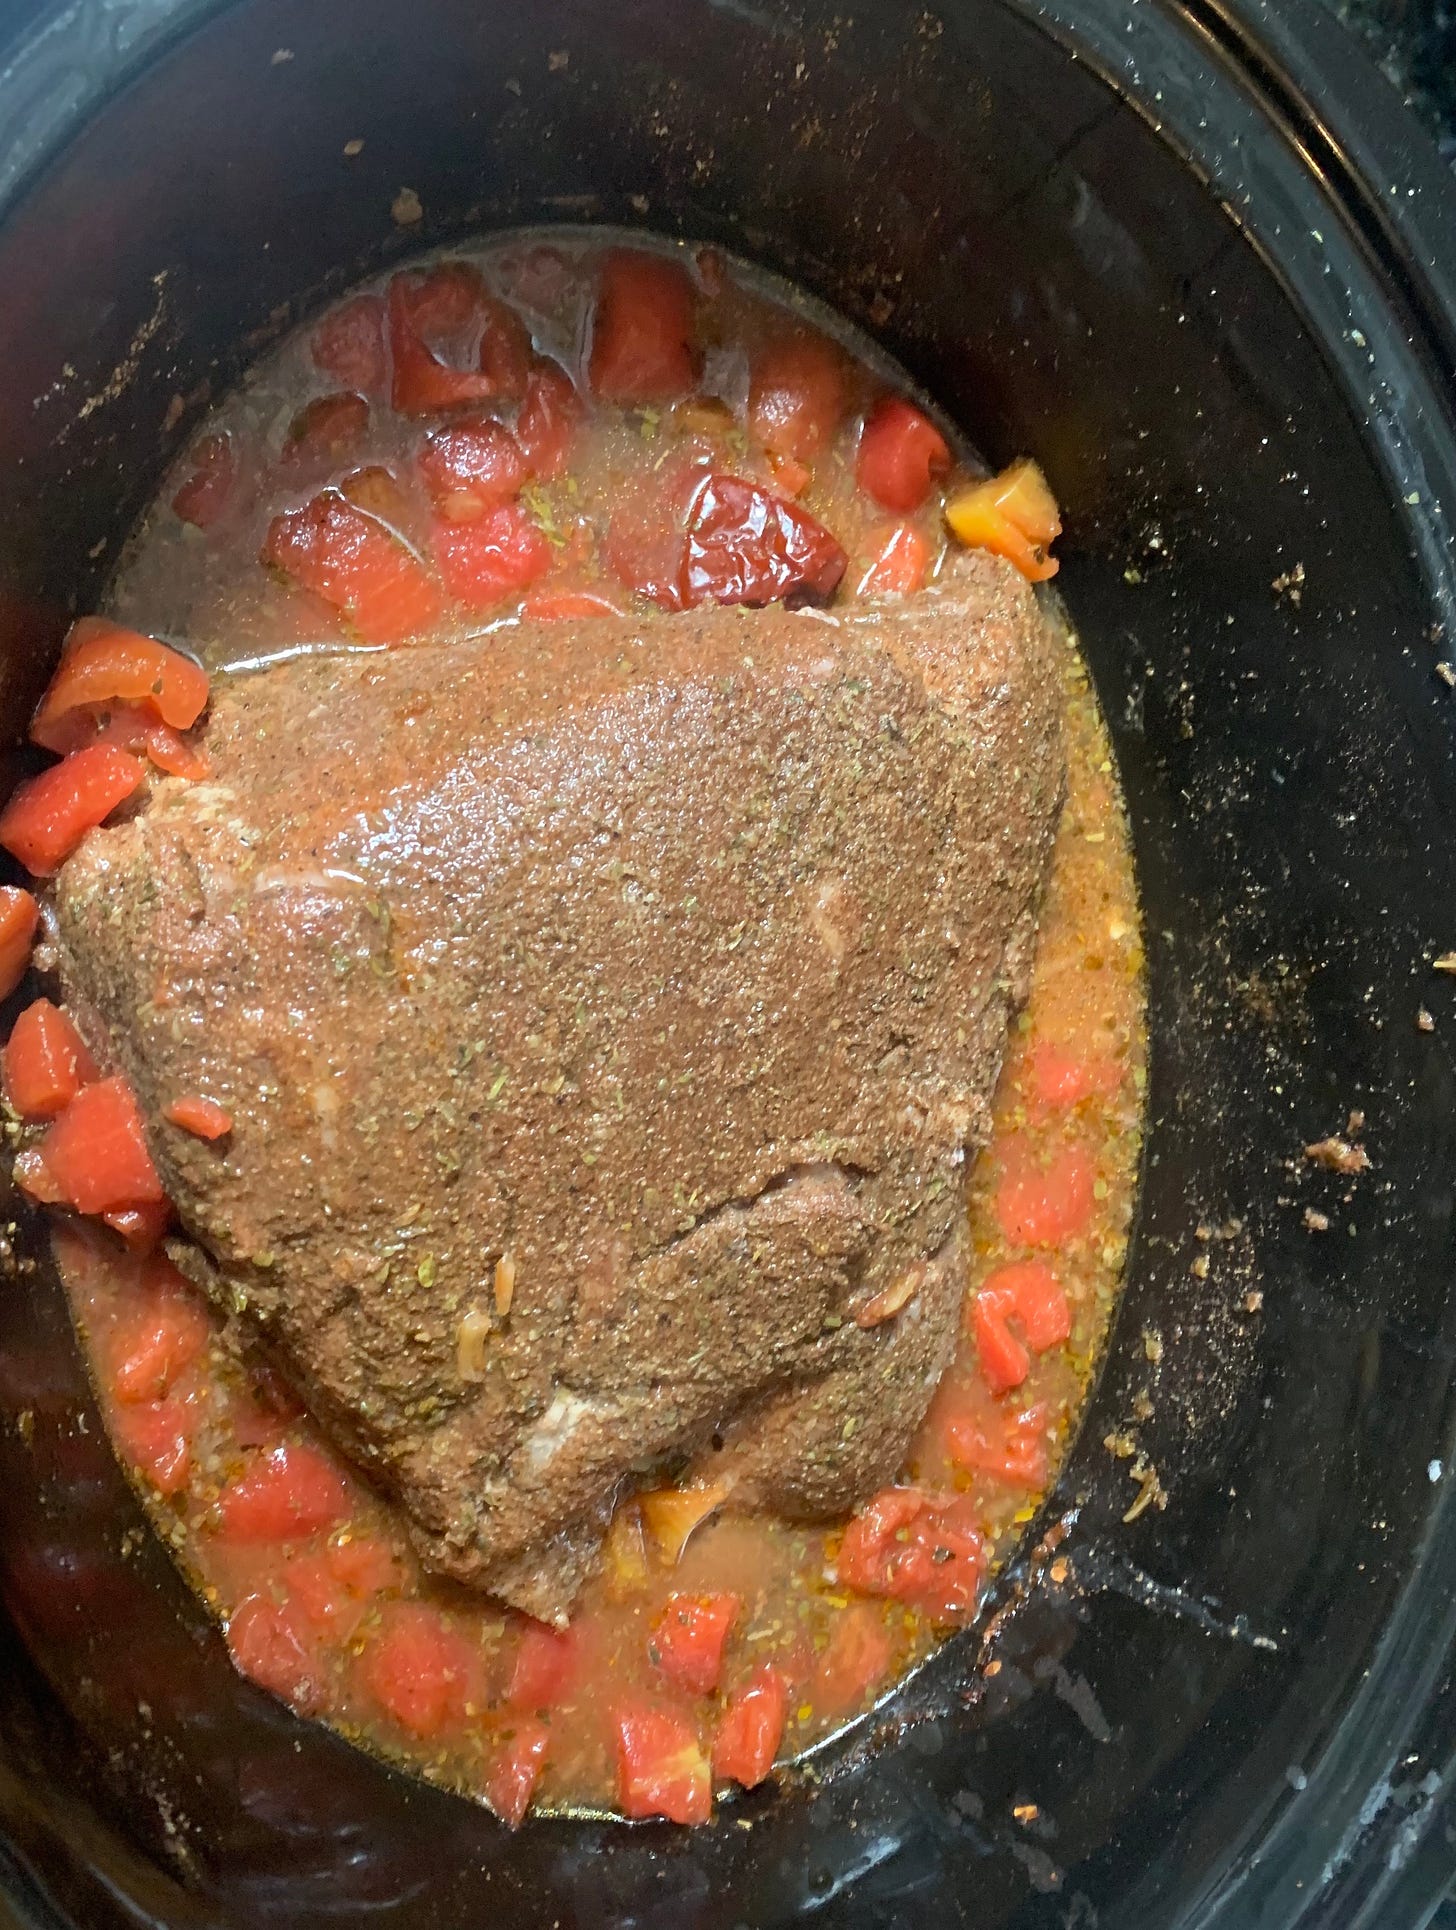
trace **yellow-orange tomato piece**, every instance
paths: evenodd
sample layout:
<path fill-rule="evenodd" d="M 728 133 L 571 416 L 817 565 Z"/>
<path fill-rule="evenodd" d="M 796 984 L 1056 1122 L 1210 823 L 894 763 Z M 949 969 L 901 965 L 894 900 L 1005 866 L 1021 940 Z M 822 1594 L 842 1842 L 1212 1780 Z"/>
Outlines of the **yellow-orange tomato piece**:
<path fill-rule="evenodd" d="M 1047 580 L 1057 572 L 1058 562 L 1046 553 L 1049 545 L 1062 533 L 1057 505 L 1037 464 L 1023 458 L 996 476 L 958 490 L 946 504 L 945 517 L 952 534 L 966 547 L 987 549 L 1004 557 L 1032 582 Z"/>

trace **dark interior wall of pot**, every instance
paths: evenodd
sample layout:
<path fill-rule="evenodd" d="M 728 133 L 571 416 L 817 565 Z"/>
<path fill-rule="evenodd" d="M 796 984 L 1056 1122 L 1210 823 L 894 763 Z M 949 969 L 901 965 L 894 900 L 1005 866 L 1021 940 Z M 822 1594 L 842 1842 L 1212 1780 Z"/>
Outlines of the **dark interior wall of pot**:
<path fill-rule="evenodd" d="M 1450 997 L 1418 973 L 1456 884 L 1444 831 L 1456 796 L 1428 637 L 1440 600 L 1412 560 L 1409 522 L 1360 419 L 1270 261 L 1151 126 L 1016 8 L 972 0 L 938 15 L 879 0 L 852 11 L 661 0 L 498 7 L 461 0 L 255 0 L 221 10 L 115 97 L 28 188 L 0 232 L 0 704 L 14 736 L 71 609 L 89 604 L 169 454 L 253 352 L 360 270 L 484 223 L 605 218 L 718 240 L 793 276 L 876 332 L 996 461 L 1034 450 L 1066 509 L 1063 583 L 1108 711 L 1136 825 L 1154 997 L 1153 1131 L 1129 1296 L 1096 1408 L 1047 1516 L 1072 1518 L 1064 1583 L 1041 1574 L 987 1651 L 960 1640 L 896 1701 L 883 1726 L 897 1745 L 835 1752 L 827 1786 L 738 1805 L 724 1827 L 687 1838 L 586 1823 L 504 1835 L 482 1814 L 387 1775 L 243 1686 L 156 1548 L 117 1555 L 137 1515 L 102 1444 L 43 1255 L 0 1300 L 0 1584 L 11 1621 L 0 1801 L 21 1853 L 78 1923 L 129 1922 L 125 1894 L 165 1922 L 314 1924 L 366 1904 L 390 1925 L 788 1922 L 1171 1923 L 1191 1893 L 1220 1886 L 1236 1849 L 1297 1807 L 1420 1558 L 1449 1429 L 1452 1068 L 1442 1035 L 1416 1031 L 1419 1004 L 1456 1024 Z M 1124 1524 L 1138 1486 L 1102 1444 L 1146 1388 L 1155 1413 L 1137 1432 L 1170 1500 Z M 1314 1172 L 1300 1149 L 1362 1109 L 1375 1170 L 1352 1185 Z M 391 219 L 402 186 L 420 197 L 419 225 Z M 22 1219 L 17 1264 L 40 1251 Z M 1310 1841 L 1344 1809 L 1312 1811 Z"/>

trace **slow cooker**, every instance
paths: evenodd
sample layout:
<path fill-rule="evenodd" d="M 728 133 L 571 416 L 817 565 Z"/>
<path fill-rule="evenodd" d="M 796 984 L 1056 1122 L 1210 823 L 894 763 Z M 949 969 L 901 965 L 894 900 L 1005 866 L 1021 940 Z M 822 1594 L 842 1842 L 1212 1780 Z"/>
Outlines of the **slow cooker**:
<path fill-rule="evenodd" d="M 1456 1450 L 1452 1427 L 1456 980 L 1435 963 L 1456 948 L 1456 197 L 1433 152 L 1335 25 L 1298 0 L 196 0 L 29 0 L 6 9 L 0 104 L 0 720 L 15 745 L 72 611 L 93 606 L 129 526 L 204 409 L 260 350 L 362 273 L 464 234 L 530 221 L 616 222 L 719 243 L 794 279 L 876 334 L 994 462 L 1034 451 L 1064 507 L 1062 588 L 1108 715 L 1134 826 L 1150 964 L 1152 1076 L 1142 1201 L 1112 1351 L 1075 1452 L 987 1613 L 852 1733 L 701 1829 L 542 1819 L 511 1836 L 483 1811 L 390 1772 L 246 1685 L 139 1514 L 104 1441 L 37 1222 L 11 1197 L 0 1254 L 0 1920 L 18 1926 L 538 1926 L 925 1925 L 1027 1930 L 1423 1925 L 1456 1864 Z M 1106 1447 L 1143 1389 L 1154 1410 L 1139 1432 L 1169 1505 L 1132 1515 L 1127 1465 Z M 1302 1154 L 1360 1112 L 1373 1169 L 1344 1180 Z"/>

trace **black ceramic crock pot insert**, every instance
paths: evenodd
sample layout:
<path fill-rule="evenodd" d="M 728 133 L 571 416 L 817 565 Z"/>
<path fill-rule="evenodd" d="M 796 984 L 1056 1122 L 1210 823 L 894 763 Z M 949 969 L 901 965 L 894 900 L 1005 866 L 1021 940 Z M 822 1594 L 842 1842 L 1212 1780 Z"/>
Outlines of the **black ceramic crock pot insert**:
<path fill-rule="evenodd" d="M 767 0 L 90 1 L 15 13 L 22 40 L 0 79 L 0 706 L 15 737 L 73 606 L 87 607 L 168 457 L 251 354 L 360 273 L 428 243 L 524 219 L 608 219 L 716 240 L 794 277 L 876 333 L 996 460 L 1037 452 L 1066 510 L 1063 585 L 1110 719 L 1134 821 L 1154 999 L 1151 1134 L 1129 1292 L 1085 1433 L 1034 1533 L 1065 1522 L 1066 1585 L 1023 1563 L 991 1644 L 962 1637 L 809 1778 L 725 1807 L 710 1831 L 541 1822 L 511 1838 L 481 1811 L 380 1769 L 244 1684 L 156 1546 L 120 1553 L 139 1516 L 102 1440 L 35 1222 L 20 1215 L 13 1277 L 0 1285 L 0 1885 L 17 1924 L 531 1926 L 780 1924 L 1042 1926 L 1416 1925 L 1444 1875 L 1456 1555 L 1449 1514 L 1454 989 L 1427 962 L 1456 943 L 1451 693 L 1436 671 L 1452 614 L 1454 216 L 1443 176 L 1378 83 L 1308 6 L 1093 0 L 778 6 Z M 1140 1433 L 1171 1500 L 1127 1525 L 1128 1469 L 1101 1446 L 1146 1385 L 1156 1411 Z M 1300 1153 L 1360 1109 L 1375 1169 L 1348 1191 Z M 424 221 L 401 231 L 389 212 L 400 186 L 420 195 Z"/>

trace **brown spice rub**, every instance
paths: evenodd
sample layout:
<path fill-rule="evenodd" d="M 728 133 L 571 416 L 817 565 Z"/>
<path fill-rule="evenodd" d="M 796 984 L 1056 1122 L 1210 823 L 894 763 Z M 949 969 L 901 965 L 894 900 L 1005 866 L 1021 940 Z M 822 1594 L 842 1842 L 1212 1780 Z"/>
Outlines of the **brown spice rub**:
<path fill-rule="evenodd" d="M 181 1262 L 284 1361 L 322 1422 L 403 1504 L 424 1560 L 544 1616 L 564 1614 L 623 1486 L 709 1460 L 740 1501 L 809 1515 L 841 1510 L 893 1474 L 951 1351 L 962 1291 L 965 1158 L 984 1142 L 1009 1018 L 1024 996 L 1062 780 L 1057 649 L 1021 579 L 980 555 L 915 602 L 829 617 L 773 610 L 506 628 L 475 642 L 296 660 L 218 684 L 208 736 L 212 783 L 160 786 L 140 816 L 91 836 L 57 881 L 64 978 L 97 1044 L 135 1083 L 157 1161 L 189 1237 Z M 229 1139 L 208 1145 L 163 1120 L 178 1093 L 215 1098 L 235 1121 Z"/>

